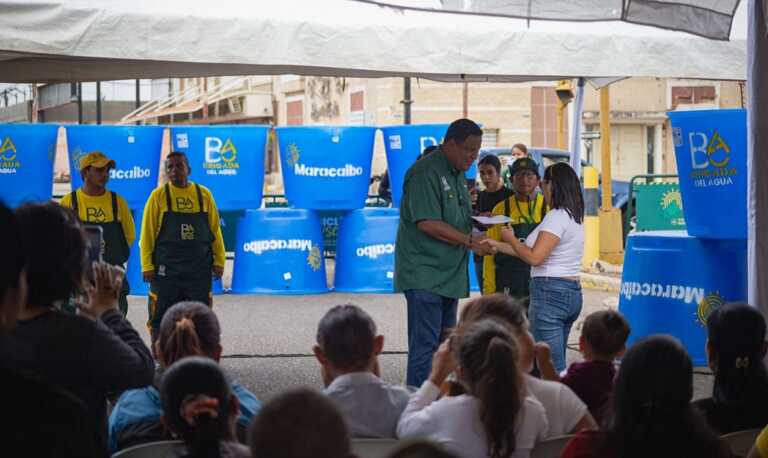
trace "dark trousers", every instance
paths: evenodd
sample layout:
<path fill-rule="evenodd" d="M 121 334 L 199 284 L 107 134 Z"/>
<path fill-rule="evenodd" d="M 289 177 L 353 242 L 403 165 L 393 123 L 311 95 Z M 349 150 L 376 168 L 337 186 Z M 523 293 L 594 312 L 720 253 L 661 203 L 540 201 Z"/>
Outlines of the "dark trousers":
<path fill-rule="evenodd" d="M 184 301 L 192 301 L 201 302 L 212 307 L 212 295 L 211 291 L 212 283 L 211 275 L 201 278 L 180 278 L 156 276 L 151 284 L 148 299 L 148 319 L 147 326 L 151 333 L 153 345 L 157 337 L 157 332 L 165 312 L 175 304 Z"/>
<path fill-rule="evenodd" d="M 431 371 L 432 359 L 446 331 L 456 326 L 457 320 L 457 309 L 458 299 L 445 297 L 426 290 L 408 290 L 404 292 L 407 303 L 408 327 L 408 354 L 406 384 L 410 386 L 419 387 L 428 378 Z"/>

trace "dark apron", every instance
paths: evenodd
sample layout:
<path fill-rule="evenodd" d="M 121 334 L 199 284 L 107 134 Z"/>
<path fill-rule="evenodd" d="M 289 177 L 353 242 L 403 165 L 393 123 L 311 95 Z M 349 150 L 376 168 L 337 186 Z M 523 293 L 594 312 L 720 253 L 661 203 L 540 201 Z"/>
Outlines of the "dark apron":
<path fill-rule="evenodd" d="M 103 243 L 101 251 L 102 259 L 105 262 L 112 265 L 123 267 L 130 255 L 130 248 L 127 242 L 123 228 L 119 220 L 118 204 L 116 193 L 110 191 L 112 204 L 113 220 L 109 222 L 95 222 L 86 220 L 81 222 L 85 224 L 101 227 L 103 232 Z M 77 197 L 77 191 L 71 193 L 72 204 L 75 214 L 79 216 L 79 205 Z M 124 278 L 121 295 L 127 295 L 130 291 L 127 278 Z"/>
<path fill-rule="evenodd" d="M 519 258 L 501 253 L 494 254 L 496 292 L 502 292 L 514 297 L 526 297 L 530 295 L 529 285 L 530 281 L 530 265 Z M 529 203 L 529 211 L 528 216 L 524 215 L 515 196 L 514 200 L 521 218 L 519 222 L 511 225 L 517 238 L 524 243 L 529 234 L 540 224 L 535 221 L 537 195 Z M 508 217 L 512 216 L 508 197 L 504 202 L 504 214 Z"/>
<path fill-rule="evenodd" d="M 202 195 L 199 185 L 195 184 L 200 211 L 195 213 L 183 213 L 173 210 L 170 193 L 170 186 L 166 183 L 165 188 L 167 211 L 164 215 L 153 254 L 153 262 L 155 266 L 155 274 L 159 277 L 168 277 L 194 281 L 200 278 L 210 282 L 213 260 L 212 244 L 214 240 L 214 236 L 209 226 L 208 215 L 204 210 Z"/>

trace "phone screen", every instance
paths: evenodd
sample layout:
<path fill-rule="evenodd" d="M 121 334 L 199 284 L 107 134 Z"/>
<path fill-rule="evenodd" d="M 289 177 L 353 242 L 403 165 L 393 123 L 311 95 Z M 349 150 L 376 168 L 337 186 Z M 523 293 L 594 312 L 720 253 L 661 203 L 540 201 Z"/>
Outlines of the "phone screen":
<path fill-rule="evenodd" d="M 100 262 L 102 258 L 103 232 L 102 228 L 98 226 L 86 225 L 84 228 L 86 236 L 87 266 L 88 277 L 92 282 L 93 280 L 92 266 L 93 262 Z"/>

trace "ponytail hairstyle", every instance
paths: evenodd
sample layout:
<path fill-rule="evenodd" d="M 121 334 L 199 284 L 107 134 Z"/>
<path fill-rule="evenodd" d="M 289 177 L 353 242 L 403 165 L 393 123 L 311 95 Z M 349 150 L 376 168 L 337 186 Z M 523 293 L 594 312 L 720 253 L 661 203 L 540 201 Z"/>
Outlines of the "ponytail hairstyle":
<path fill-rule="evenodd" d="M 765 320 L 759 311 L 747 304 L 739 303 L 731 303 L 715 309 L 708 317 L 707 324 L 709 358 L 714 370 L 715 379 L 713 397 L 716 401 L 725 402 L 739 401 L 744 402 L 756 402 L 768 396 L 768 374 L 762 362 L 765 348 L 766 328 Z"/>
<path fill-rule="evenodd" d="M 186 301 L 178 303 L 171 307 L 164 315 L 159 329 L 158 342 L 159 347 L 158 356 L 163 366 L 169 366 L 181 359 L 188 356 L 206 356 L 212 359 L 220 349 L 220 336 L 221 332 L 218 319 L 209 306 L 199 302 Z"/>
<path fill-rule="evenodd" d="M 545 169 L 543 180 L 550 183 L 551 187 L 551 202 L 548 202 L 550 209 L 564 209 L 569 215 L 577 224 L 581 224 L 584 219 L 585 205 L 579 178 L 569 164 L 562 162 L 551 165 Z"/>
<path fill-rule="evenodd" d="M 515 428 L 523 401 L 523 379 L 518 367 L 518 349 L 515 339 L 505 328 L 491 320 L 483 320 L 470 324 L 460 332 L 456 357 L 463 371 L 463 381 L 472 395 L 480 400 L 480 420 L 485 430 L 488 441 L 489 458 L 507 458 L 512 456 L 516 447 Z"/>
<path fill-rule="evenodd" d="M 229 441 L 234 440 L 233 426 L 230 420 L 230 401 L 231 395 L 229 383 L 217 363 L 210 358 L 202 357 L 187 357 L 176 362 L 168 368 L 163 377 L 160 392 L 166 426 L 175 434 L 181 437 L 187 448 L 190 458 L 217 458 L 221 456 L 220 441 Z"/>

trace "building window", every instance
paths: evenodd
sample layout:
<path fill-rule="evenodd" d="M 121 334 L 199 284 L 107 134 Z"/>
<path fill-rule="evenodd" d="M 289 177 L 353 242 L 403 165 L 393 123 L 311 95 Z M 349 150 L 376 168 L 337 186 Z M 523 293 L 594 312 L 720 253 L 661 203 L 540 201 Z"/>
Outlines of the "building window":
<path fill-rule="evenodd" d="M 364 90 L 358 90 L 349 93 L 349 104 L 350 108 L 349 119 L 350 124 L 365 124 L 365 94 Z"/>
<path fill-rule="evenodd" d="M 712 104 L 716 103 L 717 97 L 717 92 L 715 86 L 674 86 L 671 88 L 672 110 L 676 109 L 681 104 L 687 105 L 708 104 Z"/>
<path fill-rule="evenodd" d="M 287 114 L 286 123 L 288 125 L 303 125 L 304 116 L 303 107 L 303 100 L 293 100 L 289 101 L 286 101 L 286 116 Z"/>
<path fill-rule="evenodd" d="M 498 147 L 498 139 L 499 129 L 483 129 L 483 132 L 481 148 Z"/>
<path fill-rule="evenodd" d="M 531 146 L 538 147 L 548 147 L 557 148 L 557 106 L 558 100 L 555 89 L 552 85 L 547 87 L 531 87 Z M 564 130 L 568 132 L 567 115 L 564 120 Z"/>

